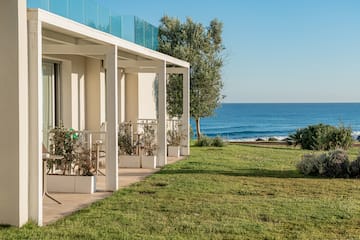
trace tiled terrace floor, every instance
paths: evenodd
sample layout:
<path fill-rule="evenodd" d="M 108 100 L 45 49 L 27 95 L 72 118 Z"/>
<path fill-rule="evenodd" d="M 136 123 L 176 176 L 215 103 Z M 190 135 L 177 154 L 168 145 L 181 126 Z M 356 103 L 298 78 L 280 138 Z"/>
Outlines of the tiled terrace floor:
<path fill-rule="evenodd" d="M 43 224 L 46 225 L 53 222 L 78 210 L 87 206 L 96 201 L 110 196 L 113 193 L 111 192 L 104 191 L 105 187 L 105 176 L 97 176 L 96 181 L 97 188 L 97 192 L 93 194 L 81 194 L 59 193 L 49 193 L 56 199 L 63 203 L 62 204 L 58 204 L 45 196 L 43 203 Z M 138 182 L 142 180 L 146 177 L 160 170 L 161 169 L 148 169 L 136 168 L 138 169 L 130 168 L 119 168 L 119 187 L 123 188 L 132 184 Z M 183 158 L 168 158 L 168 164 L 171 164 Z"/>

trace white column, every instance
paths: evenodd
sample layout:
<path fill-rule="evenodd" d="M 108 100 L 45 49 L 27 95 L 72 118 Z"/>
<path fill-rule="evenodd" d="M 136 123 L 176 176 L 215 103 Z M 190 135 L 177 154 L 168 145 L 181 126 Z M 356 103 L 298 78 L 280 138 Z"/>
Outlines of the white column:
<path fill-rule="evenodd" d="M 119 122 L 124 122 L 125 120 L 125 72 L 118 69 L 118 101 L 119 99 L 118 108 L 118 118 Z"/>
<path fill-rule="evenodd" d="M 37 21 L 28 21 L 29 35 L 29 111 L 30 109 L 29 116 L 29 217 L 40 225 L 42 225 L 43 212 L 42 184 L 42 144 L 43 100 L 42 60 L 42 51 L 41 22 Z"/>
<path fill-rule="evenodd" d="M 182 74 L 183 76 L 183 105 L 182 126 L 182 133 L 184 133 L 184 139 L 183 137 L 181 141 L 182 151 L 182 155 L 186 156 L 190 155 L 190 75 L 189 68 L 185 68 Z"/>
<path fill-rule="evenodd" d="M 117 67 L 117 46 L 112 46 L 106 54 L 105 60 L 106 76 L 106 118 L 107 124 L 106 147 L 106 190 L 116 191 L 118 188 L 118 131 L 117 125 L 118 123 L 118 97 L 117 92 L 118 88 Z"/>
<path fill-rule="evenodd" d="M 166 165 L 167 163 L 167 152 L 166 119 L 166 74 L 166 61 L 164 61 L 160 67 L 159 75 L 158 94 L 158 112 L 159 110 L 158 127 L 157 131 L 158 135 L 158 148 L 157 165 L 158 167 L 162 167 Z"/>
<path fill-rule="evenodd" d="M 0 143 L 0 149 L 1 153 L 0 162 L 0 224 L 9 224 L 19 226 L 23 225 L 28 219 L 28 113 L 28 90 L 27 39 L 26 12 L 26 5 L 25 1 L 17 0 L 2 0 L 0 10 L 0 28 L 2 32 L 0 39 L 0 77 L 1 81 L 0 94 L 0 105 L 1 119 L 0 130 L 1 134 Z"/>

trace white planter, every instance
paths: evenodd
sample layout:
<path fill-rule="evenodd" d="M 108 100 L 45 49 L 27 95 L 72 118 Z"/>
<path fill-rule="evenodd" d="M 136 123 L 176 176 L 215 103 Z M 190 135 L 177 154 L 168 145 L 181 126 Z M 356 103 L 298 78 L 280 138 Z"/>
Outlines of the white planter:
<path fill-rule="evenodd" d="M 180 157 L 180 146 L 168 146 L 168 156 L 171 157 Z"/>
<path fill-rule="evenodd" d="M 84 176 L 62 175 L 47 175 L 47 191 L 51 192 L 68 193 L 86 193 L 91 194 L 95 192 L 96 190 L 96 180 L 95 176 Z"/>
<path fill-rule="evenodd" d="M 148 156 L 142 155 L 142 168 L 145 168 L 152 169 L 156 168 L 156 156 Z"/>
<path fill-rule="evenodd" d="M 180 149 L 180 155 L 183 156 L 188 156 L 189 154 L 189 150 L 191 150 L 187 147 L 181 146 Z"/>
<path fill-rule="evenodd" d="M 119 158 L 119 167 L 128 168 L 140 168 L 140 156 L 134 155 L 120 155 Z"/>

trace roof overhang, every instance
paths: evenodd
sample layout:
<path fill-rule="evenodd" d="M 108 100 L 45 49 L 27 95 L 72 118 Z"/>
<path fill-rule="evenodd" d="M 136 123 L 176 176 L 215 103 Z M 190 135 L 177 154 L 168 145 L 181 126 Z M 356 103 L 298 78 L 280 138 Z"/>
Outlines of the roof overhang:
<path fill-rule="evenodd" d="M 42 26 L 42 35 L 44 40 L 43 49 L 45 54 L 53 54 L 57 51 L 63 54 L 67 54 L 86 55 L 95 57 L 100 54 L 104 46 L 116 46 L 118 50 L 119 64 L 124 64 L 124 67 L 133 64 L 132 66 L 142 66 L 146 68 L 151 67 L 151 62 L 155 65 L 165 61 L 168 67 L 189 68 L 190 64 L 187 62 L 170 56 L 144 47 L 93 28 L 87 26 L 67 18 L 63 17 L 57 15 L 41 9 L 28 9 L 28 20 L 41 22 Z"/>

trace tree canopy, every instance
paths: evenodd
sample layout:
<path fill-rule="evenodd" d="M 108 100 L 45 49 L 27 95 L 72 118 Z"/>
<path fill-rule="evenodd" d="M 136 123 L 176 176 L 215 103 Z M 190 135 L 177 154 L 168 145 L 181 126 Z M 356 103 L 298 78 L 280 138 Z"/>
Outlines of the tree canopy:
<path fill-rule="evenodd" d="M 221 91 L 223 87 L 223 83 L 221 77 L 221 69 L 223 65 L 223 58 L 222 53 L 224 49 L 222 42 L 222 31 L 223 25 L 219 20 L 215 19 L 210 22 L 209 26 L 205 27 L 200 23 L 195 23 L 190 17 L 183 23 L 178 19 L 165 16 L 161 20 L 159 31 L 159 51 L 183 60 L 190 62 L 191 66 L 190 73 L 190 115 L 196 120 L 197 135 L 199 139 L 201 135 L 200 128 L 200 118 L 211 116 L 219 105 L 223 98 Z M 167 99 L 168 105 L 167 109 L 170 116 L 181 116 L 182 112 L 182 80 L 180 76 L 175 74 L 170 76 L 168 83 Z"/>

